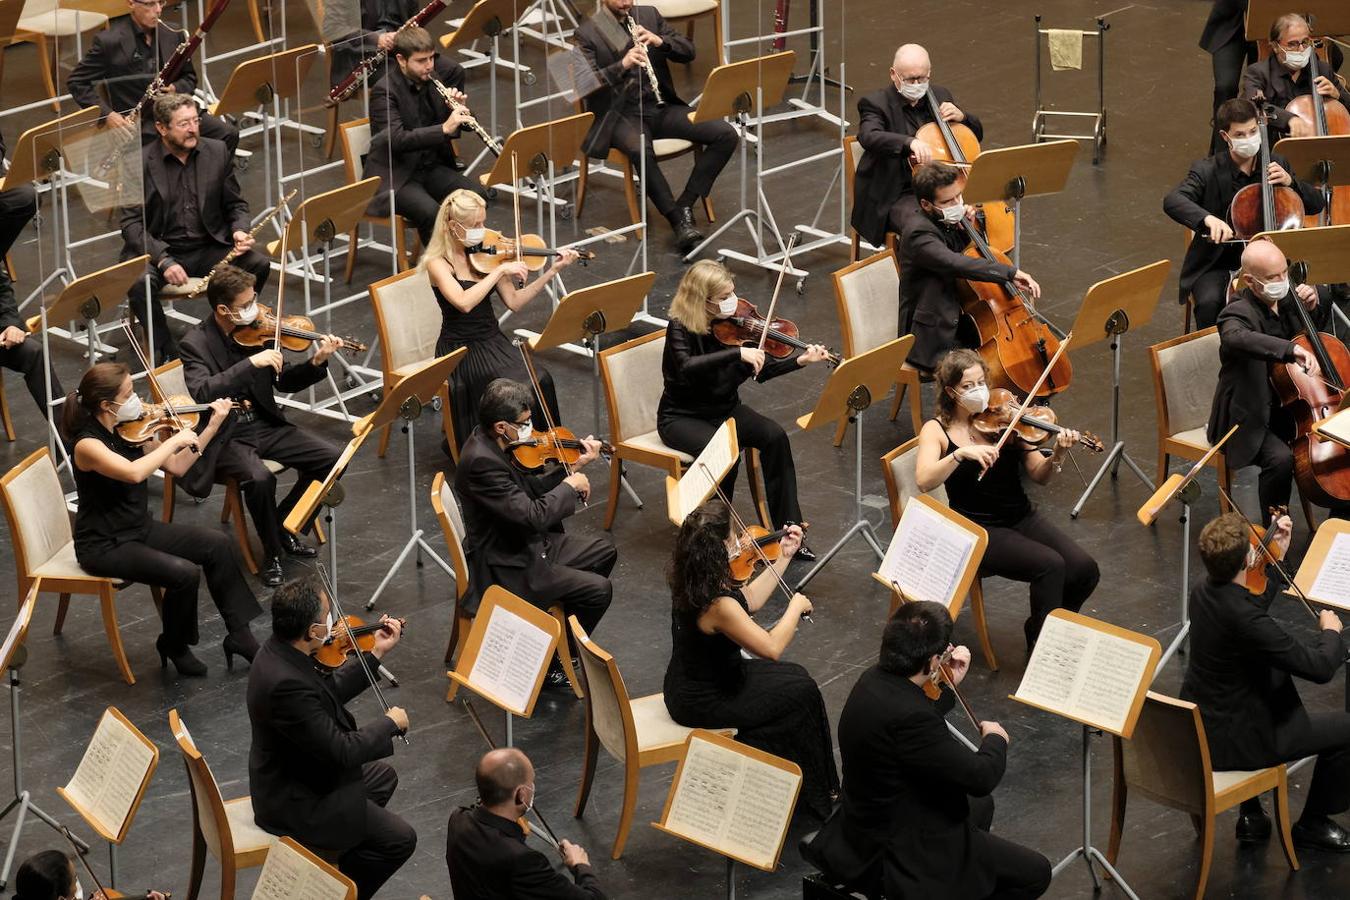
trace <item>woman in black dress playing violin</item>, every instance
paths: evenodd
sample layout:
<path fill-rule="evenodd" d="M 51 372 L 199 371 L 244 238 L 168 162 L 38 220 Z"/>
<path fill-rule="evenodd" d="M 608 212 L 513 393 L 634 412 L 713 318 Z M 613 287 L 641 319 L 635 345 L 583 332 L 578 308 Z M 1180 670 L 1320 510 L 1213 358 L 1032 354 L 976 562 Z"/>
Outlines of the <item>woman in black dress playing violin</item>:
<path fill-rule="evenodd" d="M 1057 607 L 1078 611 L 1099 583 L 1099 569 L 1093 558 L 1035 508 L 1024 491 L 1023 474 L 1039 485 L 1049 483 L 1069 449 L 1081 439 L 1078 432 L 1066 428 L 1058 433 L 1049 457 L 1012 437 L 997 451 L 994 438 L 976 429 L 971 420 L 988 406 L 987 369 L 979 354 L 965 348 L 949 352 L 934 370 L 938 392 L 938 417 L 924 424 L 919 436 L 916 477 L 919 489 L 927 492 L 944 485 L 951 508 L 987 529 L 989 541 L 979 572 L 1030 583 L 1031 613 L 1023 626 L 1028 649 L 1034 645 L 1047 615 Z"/>
<path fill-rule="evenodd" d="M 490 297 L 496 293 L 509 311 L 516 312 L 530 303 L 556 275 L 578 258 L 575 250 L 561 249 L 550 266 L 531 282 L 524 262 L 505 262 L 483 276 L 470 265 L 469 252 L 484 240 L 486 209 L 484 200 L 476 193 L 463 189 L 452 192 L 441 205 L 430 241 L 418 265 L 428 275 L 442 314 L 442 326 L 435 351 L 440 356 L 464 346 L 470 350 L 450 378 L 451 410 L 457 440 L 461 446 L 475 425 L 479 401 L 487 384 L 499 377 L 530 383 L 520 352 L 500 329 Z M 561 422 L 553 379 L 547 369 L 536 365 L 540 387 L 555 423 Z M 533 416 L 536 422 L 548 421 L 536 400 Z"/>

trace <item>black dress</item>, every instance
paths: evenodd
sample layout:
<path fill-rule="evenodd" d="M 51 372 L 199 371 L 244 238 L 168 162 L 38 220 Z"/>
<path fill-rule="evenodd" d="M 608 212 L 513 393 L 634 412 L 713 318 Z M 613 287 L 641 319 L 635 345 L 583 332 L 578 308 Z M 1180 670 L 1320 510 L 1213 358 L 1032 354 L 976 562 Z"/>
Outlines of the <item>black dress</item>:
<path fill-rule="evenodd" d="M 496 378 L 507 378 L 529 385 L 529 377 L 520 353 L 499 327 L 491 299 L 497 292 L 496 287 L 468 312 L 463 312 L 447 301 L 441 291 L 433 286 L 433 290 L 442 314 L 442 325 L 436 348 L 437 356 L 444 355 L 461 347 L 469 347 L 469 353 L 450 376 L 450 402 L 457 443 L 461 447 L 477 423 L 478 404 L 487 385 Z M 561 424 L 553 379 L 547 369 L 536 363 L 535 367 L 544 396 L 556 423 Z M 546 419 L 536 401 L 532 409 L 533 423 L 536 430 L 544 430 Z M 465 290 L 475 287 L 475 281 L 455 278 Z"/>
<path fill-rule="evenodd" d="M 743 657 L 740 646 L 721 633 L 706 634 L 697 627 L 697 616 L 672 611 L 672 655 L 664 681 L 664 701 L 671 718 L 687 727 L 720 728 L 735 727 L 738 741 L 797 763 L 803 771 L 803 784 L 798 807 L 823 820 L 832 806 L 831 794 L 838 794 L 839 784 L 828 717 L 819 688 L 805 668 L 793 663 Z M 737 590 L 728 594 L 746 609 L 744 595 Z"/>

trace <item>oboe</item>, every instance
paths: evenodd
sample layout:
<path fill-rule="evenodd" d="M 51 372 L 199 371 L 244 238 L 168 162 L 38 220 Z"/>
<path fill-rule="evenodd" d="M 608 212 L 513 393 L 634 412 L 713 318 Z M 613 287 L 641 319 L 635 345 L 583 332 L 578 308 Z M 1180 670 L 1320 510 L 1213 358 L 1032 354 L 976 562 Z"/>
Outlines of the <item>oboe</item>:
<path fill-rule="evenodd" d="M 480 137 L 491 152 L 496 156 L 500 156 L 503 147 L 480 125 L 476 119 L 470 116 L 465 124 Z M 438 91 L 449 108 L 453 111 L 459 111 L 468 112 L 467 108 L 455 99 L 448 88 L 433 76 L 429 81 Z"/>
<path fill-rule="evenodd" d="M 223 259 L 216 263 L 202 279 L 198 285 L 188 292 L 187 298 L 193 298 L 205 292 L 210 282 L 222 267 L 229 264 L 244 252 L 236 248 L 232 248 Z M 269 222 L 273 220 L 298 192 L 298 189 L 293 189 L 280 203 L 267 212 L 249 232 L 249 237 L 254 238 Z"/>
<path fill-rule="evenodd" d="M 644 58 L 643 65 L 658 105 L 664 105 L 664 101 L 660 94 L 659 85 L 655 69 L 648 55 L 649 50 L 644 44 Z M 634 21 L 631 15 L 622 20 L 625 27 L 637 46 L 638 42 L 634 32 Z"/>

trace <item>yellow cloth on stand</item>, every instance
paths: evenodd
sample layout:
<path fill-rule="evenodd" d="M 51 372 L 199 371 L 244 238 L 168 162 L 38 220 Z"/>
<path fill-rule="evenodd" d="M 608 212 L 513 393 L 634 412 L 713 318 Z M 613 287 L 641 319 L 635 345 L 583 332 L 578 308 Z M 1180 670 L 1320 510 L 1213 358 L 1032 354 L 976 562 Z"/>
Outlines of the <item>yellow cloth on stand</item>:
<path fill-rule="evenodd" d="M 1047 29 L 1052 70 L 1082 69 L 1083 34 L 1081 30 Z"/>

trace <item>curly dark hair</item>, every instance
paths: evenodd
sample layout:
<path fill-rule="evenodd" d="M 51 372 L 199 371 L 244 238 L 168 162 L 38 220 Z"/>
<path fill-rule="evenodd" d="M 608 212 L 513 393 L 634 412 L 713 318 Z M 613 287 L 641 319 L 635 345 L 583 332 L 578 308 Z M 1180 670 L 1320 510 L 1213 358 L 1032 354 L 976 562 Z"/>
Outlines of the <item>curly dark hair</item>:
<path fill-rule="evenodd" d="M 721 499 L 711 499 L 691 512 L 681 526 L 667 573 L 667 579 L 671 592 L 673 610 L 696 616 L 709 607 L 715 598 L 726 595 L 731 588 L 726 542 L 730 532 L 730 513 Z"/>

